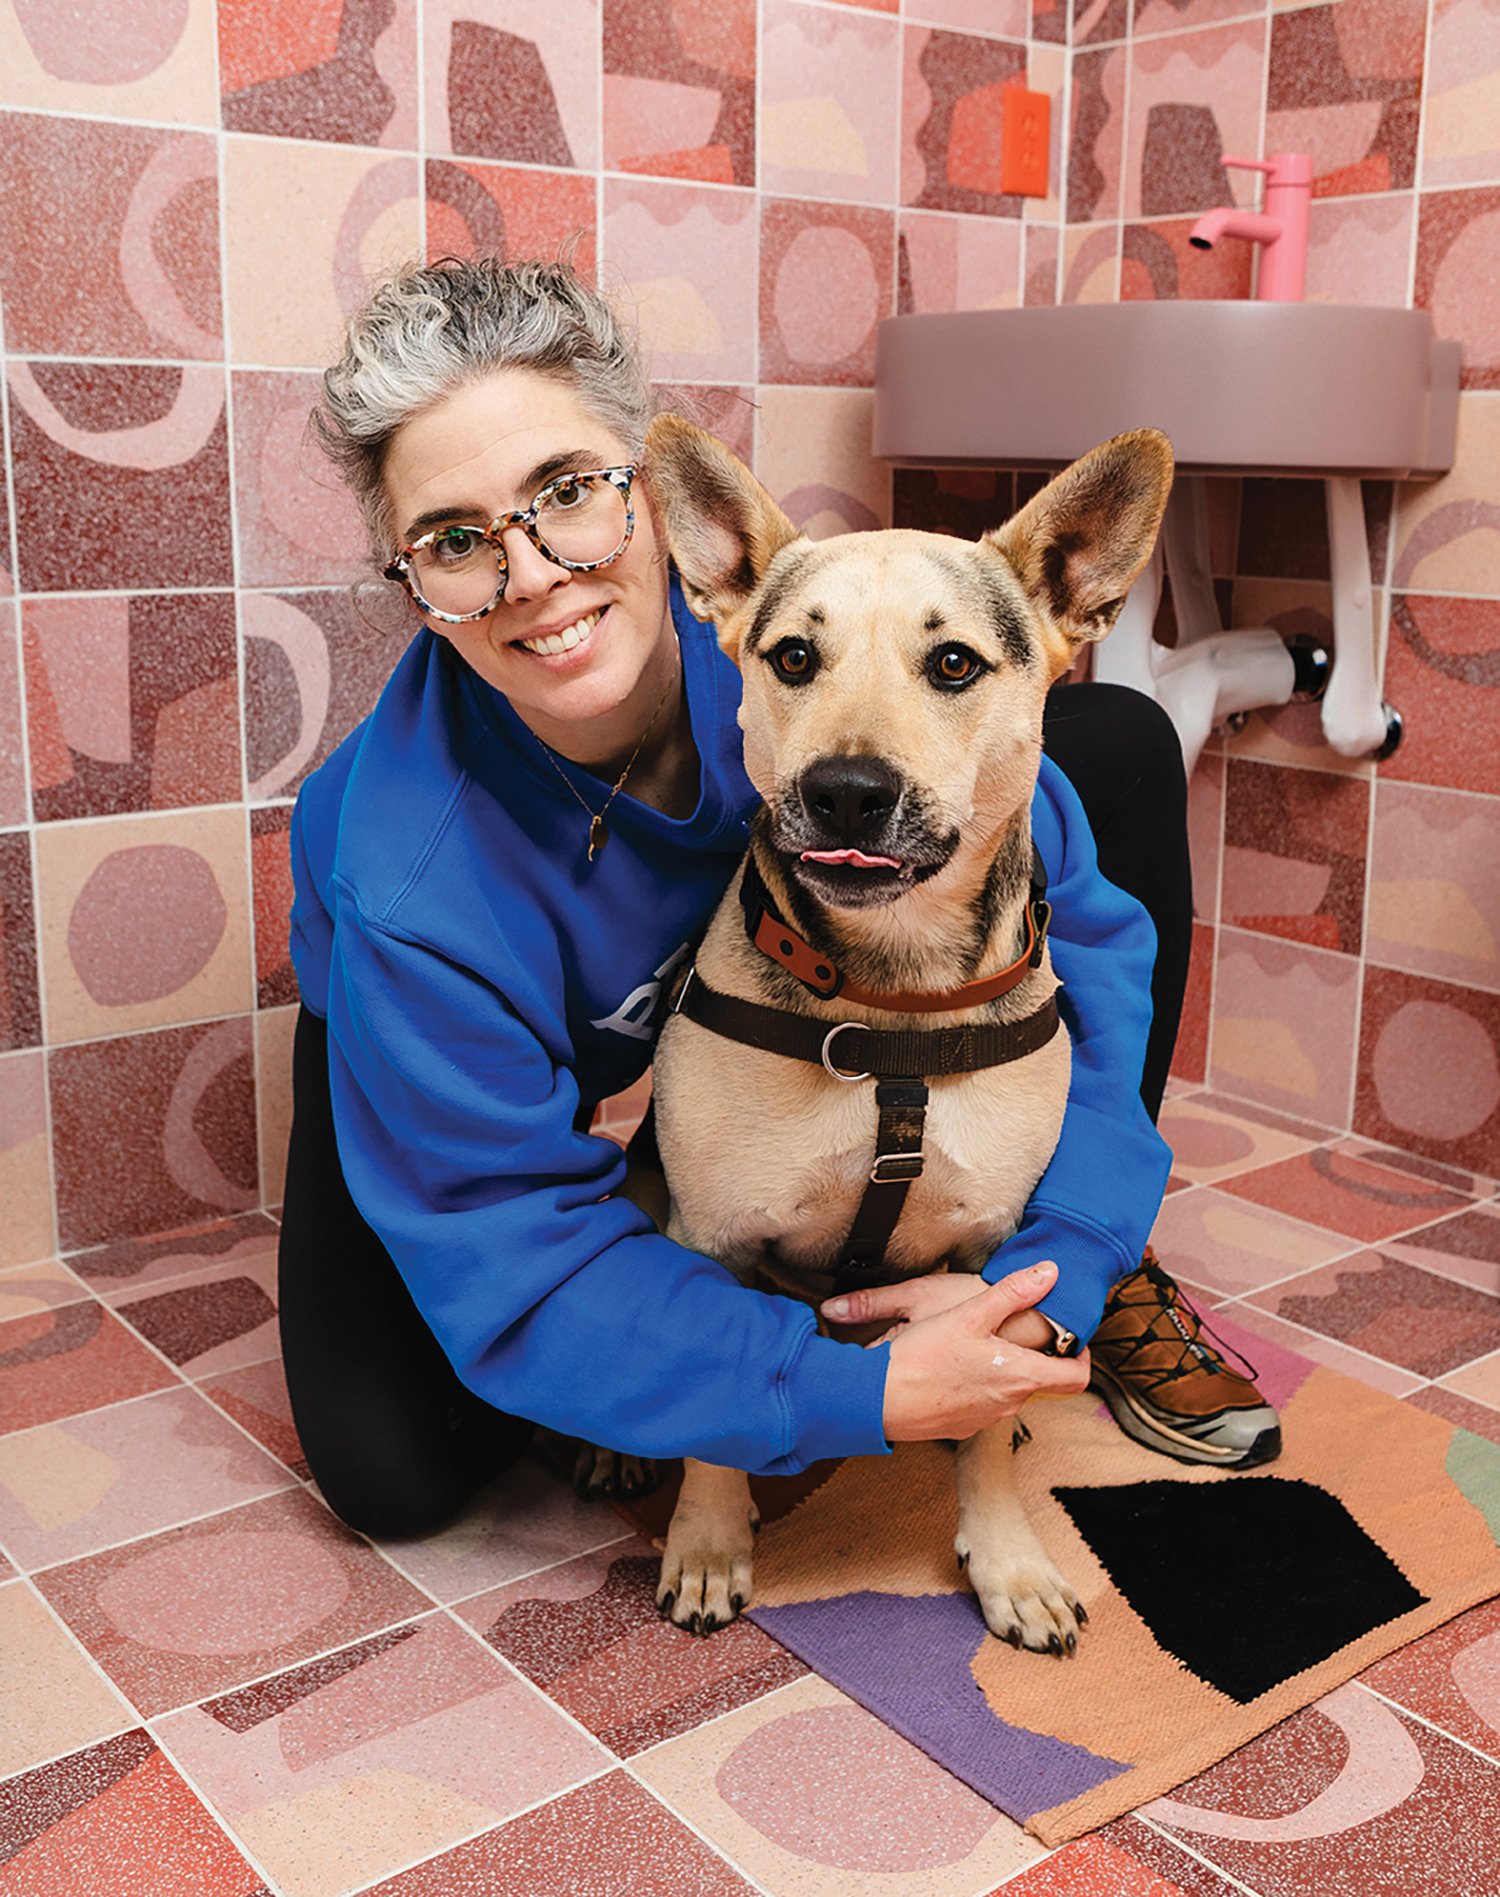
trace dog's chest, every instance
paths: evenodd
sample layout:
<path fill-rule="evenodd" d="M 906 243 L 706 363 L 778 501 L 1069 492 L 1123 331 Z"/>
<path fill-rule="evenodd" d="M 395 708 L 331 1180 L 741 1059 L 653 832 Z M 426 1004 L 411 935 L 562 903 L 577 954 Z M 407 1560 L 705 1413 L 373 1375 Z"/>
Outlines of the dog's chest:
<path fill-rule="evenodd" d="M 673 1198 L 676 1236 L 734 1267 L 744 1267 L 769 1245 L 787 1262 L 820 1269 L 838 1256 L 866 1190 L 877 1153 L 879 1119 L 873 1081 L 839 1082 L 812 1065 L 781 1059 L 675 1022 L 657 1058 L 667 1084 L 658 1088 L 659 1135 Z M 1001 1067 L 931 1080 L 922 1143 L 922 1174 L 910 1187 L 887 1256 L 893 1270 L 907 1271 L 948 1258 L 974 1269 L 1014 1227 L 1054 1148 L 1066 1100 L 1070 1055 L 1065 1031 L 1036 1052 Z"/>

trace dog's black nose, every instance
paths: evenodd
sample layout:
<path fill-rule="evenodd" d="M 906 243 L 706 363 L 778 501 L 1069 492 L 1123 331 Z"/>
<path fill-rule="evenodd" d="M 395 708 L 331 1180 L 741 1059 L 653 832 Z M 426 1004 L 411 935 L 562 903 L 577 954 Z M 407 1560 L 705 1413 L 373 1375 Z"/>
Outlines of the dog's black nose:
<path fill-rule="evenodd" d="M 898 774 L 877 757 L 866 755 L 825 758 L 811 765 L 801 774 L 800 793 L 805 810 L 823 834 L 851 843 L 878 837 L 899 801 L 903 784 Z"/>

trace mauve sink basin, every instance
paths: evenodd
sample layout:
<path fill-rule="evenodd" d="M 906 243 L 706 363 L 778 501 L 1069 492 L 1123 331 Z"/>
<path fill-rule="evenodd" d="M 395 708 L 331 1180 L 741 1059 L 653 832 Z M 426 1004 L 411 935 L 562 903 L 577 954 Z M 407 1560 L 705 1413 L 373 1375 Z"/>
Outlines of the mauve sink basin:
<path fill-rule="evenodd" d="M 1429 312 L 1302 303 L 1227 301 L 1138 302 L 914 315 L 884 321 L 878 335 L 874 452 L 899 466 L 1050 466 L 1068 462 L 1103 440 L 1143 425 L 1159 428 L 1171 439 L 1181 473 L 1420 478 L 1446 472 L 1454 458 L 1461 345 L 1434 338 Z"/>

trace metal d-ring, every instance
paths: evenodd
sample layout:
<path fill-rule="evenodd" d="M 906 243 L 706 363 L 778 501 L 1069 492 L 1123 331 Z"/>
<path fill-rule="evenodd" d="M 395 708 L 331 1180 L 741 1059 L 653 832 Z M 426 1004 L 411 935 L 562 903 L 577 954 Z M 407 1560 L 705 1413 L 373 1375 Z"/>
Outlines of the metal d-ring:
<path fill-rule="evenodd" d="M 821 1059 L 826 1071 L 836 1080 L 852 1083 L 871 1077 L 868 1072 L 852 1073 L 839 1070 L 831 1060 L 830 1049 L 835 1037 L 846 1029 L 856 1029 L 860 1031 L 869 1031 L 868 1024 L 852 1021 L 847 1021 L 834 1025 L 822 1042 Z"/>

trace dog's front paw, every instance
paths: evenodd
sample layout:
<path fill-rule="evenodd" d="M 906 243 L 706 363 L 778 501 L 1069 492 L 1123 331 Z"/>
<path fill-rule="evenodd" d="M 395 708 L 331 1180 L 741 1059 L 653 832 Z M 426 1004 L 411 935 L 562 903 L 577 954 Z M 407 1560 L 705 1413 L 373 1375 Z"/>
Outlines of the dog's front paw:
<path fill-rule="evenodd" d="M 574 1462 L 572 1478 L 575 1492 L 581 1499 L 592 1500 L 604 1499 L 627 1501 L 645 1496 L 658 1487 L 662 1478 L 658 1464 L 652 1460 L 625 1454 L 579 1441 Z"/>
<path fill-rule="evenodd" d="M 731 1622 L 752 1603 L 753 1538 L 759 1518 L 752 1505 L 744 1519 L 734 1523 L 718 1520 L 681 1524 L 674 1518 L 666 1543 L 656 1601 L 661 1616 L 694 1634 L 706 1635 Z"/>
<path fill-rule="evenodd" d="M 1072 1658 L 1080 1631 L 1087 1625 L 1088 1615 L 1075 1593 L 1053 1566 L 1038 1542 L 1031 1548 L 993 1552 L 970 1546 L 961 1531 L 955 1545 L 961 1567 L 965 1567 L 991 1633 L 1016 1648 Z"/>

